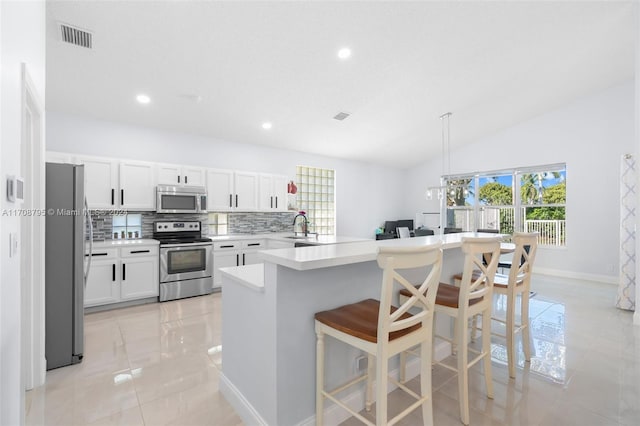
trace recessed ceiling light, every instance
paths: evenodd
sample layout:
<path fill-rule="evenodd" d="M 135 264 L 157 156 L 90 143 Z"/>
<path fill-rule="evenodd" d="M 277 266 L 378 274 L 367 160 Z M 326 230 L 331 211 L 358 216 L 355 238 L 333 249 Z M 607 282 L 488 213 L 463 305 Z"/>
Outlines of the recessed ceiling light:
<path fill-rule="evenodd" d="M 140 94 L 136 96 L 136 100 L 140 103 L 142 104 L 146 104 L 150 103 L 150 97 L 144 94 Z"/>
<path fill-rule="evenodd" d="M 337 55 L 339 58 L 344 60 L 349 58 L 351 55 L 351 51 L 350 49 L 345 47 L 345 48 L 340 49 L 337 54 Z"/>
<path fill-rule="evenodd" d="M 268 122 L 266 122 L 262 124 L 262 128 L 266 130 L 271 129 L 272 127 L 272 123 Z"/>

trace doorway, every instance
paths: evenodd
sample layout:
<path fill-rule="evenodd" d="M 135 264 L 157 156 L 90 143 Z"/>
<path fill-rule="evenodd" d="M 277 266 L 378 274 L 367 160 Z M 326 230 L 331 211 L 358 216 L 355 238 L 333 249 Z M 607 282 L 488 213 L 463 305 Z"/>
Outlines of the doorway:
<path fill-rule="evenodd" d="M 44 384 L 46 368 L 45 352 L 44 317 L 45 310 L 44 295 L 44 254 L 45 216 L 40 213 L 45 211 L 44 170 L 44 123 L 43 114 L 44 110 L 28 72 L 26 64 L 22 63 L 22 128 L 21 151 L 21 172 L 24 179 L 24 197 L 20 228 L 21 242 L 20 246 L 22 321 L 22 376 L 24 391 Z"/>

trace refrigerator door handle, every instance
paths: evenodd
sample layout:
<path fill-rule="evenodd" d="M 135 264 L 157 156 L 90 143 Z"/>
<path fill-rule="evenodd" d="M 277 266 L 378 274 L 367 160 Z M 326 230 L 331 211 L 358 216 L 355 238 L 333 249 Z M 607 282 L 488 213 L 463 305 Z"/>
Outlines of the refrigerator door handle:
<path fill-rule="evenodd" d="M 87 199 L 85 196 L 84 200 L 85 216 L 89 226 L 89 256 L 87 257 L 88 261 L 87 260 L 86 268 L 84 274 L 84 288 L 86 288 L 88 278 L 91 266 L 92 257 L 93 251 L 93 229 L 92 222 L 88 205 Z"/>

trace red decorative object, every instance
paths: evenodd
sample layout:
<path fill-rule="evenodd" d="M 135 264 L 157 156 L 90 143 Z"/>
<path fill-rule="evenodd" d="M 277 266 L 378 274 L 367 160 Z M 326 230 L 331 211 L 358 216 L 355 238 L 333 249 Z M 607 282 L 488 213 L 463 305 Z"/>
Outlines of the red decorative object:
<path fill-rule="evenodd" d="M 297 192 L 297 187 L 293 181 L 290 181 L 287 186 L 287 190 L 289 194 L 296 194 Z"/>

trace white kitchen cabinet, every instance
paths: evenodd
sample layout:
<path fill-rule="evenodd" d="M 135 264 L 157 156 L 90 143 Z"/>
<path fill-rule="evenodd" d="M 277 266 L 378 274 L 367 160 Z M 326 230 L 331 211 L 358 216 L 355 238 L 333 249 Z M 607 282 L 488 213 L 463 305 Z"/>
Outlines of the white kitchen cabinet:
<path fill-rule="evenodd" d="M 263 261 L 257 257 L 257 251 L 265 248 L 265 240 L 260 239 L 258 240 L 245 240 L 218 242 L 214 243 L 212 252 L 213 260 L 213 268 L 214 288 L 220 288 L 222 284 L 222 275 L 218 268 L 248 265 L 259 263 Z"/>
<path fill-rule="evenodd" d="M 208 198 L 207 200 L 208 210 L 215 211 L 229 211 L 233 210 L 234 180 L 234 173 L 232 170 L 214 169 L 207 169 L 207 190 Z"/>
<path fill-rule="evenodd" d="M 158 244 L 143 245 L 135 244 L 120 248 L 94 248 L 91 268 L 85 290 L 84 307 L 98 306 L 159 296 L 159 269 Z"/>
<path fill-rule="evenodd" d="M 259 185 L 257 173 L 218 169 L 207 169 L 207 178 L 208 210 L 213 211 L 258 211 L 258 187 Z"/>
<path fill-rule="evenodd" d="M 235 211 L 255 211 L 259 209 L 258 202 L 258 174 L 251 172 L 240 172 L 236 171 L 234 174 L 234 185 L 235 191 L 234 200 Z"/>
<path fill-rule="evenodd" d="M 241 265 L 247 265 L 259 263 L 262 263 L 262 260 L 258 258 L 257 251 L 265 249 L 265 240 L 248 240 L 246 241 L 242 241 L 242 247 L 239 260 Z"/>
<path fill-rule="evenodd" d="M 224 242 L 217 242 L 213 244 L 212 257 L 213 255 L 213 288 L 221 288 L 222 282 L 222 274 L 219 269 L 225 267 L 240 266 L 240 253 L 241 243 L 238 241 L 226 241 Z"/>
<path fill-rule="evenodd" d="M 74 158 L 77 162 L 84 165 L 85 177 L 85 192 L 89 208 L 94 209 L 111 209 L 119 206 L 118 167 L 118 161 L 108 158 L 78 156 Z"/>
<path fill-rule="evenodd" d="M 139 210 L 155 210 L 156 206 L 156 186 L 154 176 L 154 163 L 131 161 L 122 161 L 119 165 L 119 206 L 124 209 Z"/>
<path fill-rule="evenodd" d="M 157 168 L 158 184 L 169 185 L 205 186 L 206 182 L 205 173 L 205 169 L 200 167 L 176 165 L 174 164 L 158 164 Z"/>
<path fill-rule="evenodd" d="M 267 174 L 259 174 L 259 209 L 262 211 L 287 211 L 287 180 L 286 176 Z"/>
<path fill-rule="evenodd" d="M 117 253 L 117 249 L 94 249 L 90 270 L 84 293 L 84 306 L 89 307 L 119 302 L 119 261 Z"/>
<path fill-rule="evenodd" d="M 151 297 L 157 297 L 159 293 L 158 264 L 157 257 L 144 256 L 139 258 L 126 258 L 121 260 L 122 274 L 120 296 L 122 300 L 127 300 Z"/>
<path fill-rule="evenodd" d="M 153 163 L 137 161 L 120 161 L 110 158 L 77 156 L 72 159 L 74 163 L 84 164 L 85 186 L 85 191 L 89 208 L 94 209 L 110 209 L 119 208 L 135 210 L 155 210 L 155 175 Z"/>

